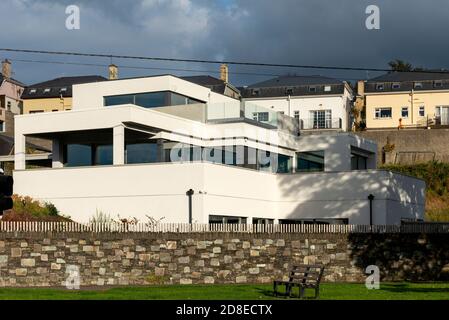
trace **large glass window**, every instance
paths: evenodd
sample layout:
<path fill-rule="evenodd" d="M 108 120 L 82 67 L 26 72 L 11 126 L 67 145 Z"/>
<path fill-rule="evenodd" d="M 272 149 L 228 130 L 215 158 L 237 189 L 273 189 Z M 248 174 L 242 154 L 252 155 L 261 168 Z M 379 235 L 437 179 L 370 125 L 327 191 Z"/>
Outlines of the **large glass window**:
<path fill-rule="evenodd" d="M 202 103 L 201 101 L 179 94 L 168 91 L 163 91 L 159 92 L 155 92 L 139 93 L 123 95 L 107 96 L 104 97 L 104 106 L 110 106 L 124 104 L 134 104 L 142 107 L 149 108 L 166 106 L 177 105 L 182 105 L 196 103 Z"/>
<path fill-rule="evenodd" d="M 301 152 L 297 153 L 297 172 L 311 172 L 324 171 L 324 151 L 311 151 L 309 152 Z"/>
<path fill-rule="evenodd" d="M 213 215 L 209 215 L 209 223 L 212 224 L 246 224 L 247 219 L 246 217 L 230 216 Z"/>
<path fill-rule="evenodd" d="M 110 144 L 106 145 L 98 145 L 94 147 L 95 155 L 94 164 L 97 165 L 112 165 L 113 163 L 113 146 Z"/>
<path fill-rule="evenodd" d="M 112 165 L 113 161 L 113 149 L 111 144 L 64 144 L 64 166 L 71 167 L 81 166 L 104 165 Z"/>
<path fill-rule="evenodd" d="M 136 94 L 135 96 L 135 100 L 134 104 L 135 104 L 142 107 L 149 108 L 164 106 L 169 105 L 168 96 L 167 98 L 167 93 L 163 92 L 155 92 L 153 93 L 148 93 Z"/>
<path fill-rule="evenodd" d="M 351 170 L 366 170 L 367 168 L 367 157 L 352 153 L 351 156 Z"/>
<path fill-rule="evenodd" d="M 155 143 L 127 143 L 126 146 L 126 163 L 154 163 L 158 162 L 157 149 L 158 145 Z"/>
<path fill-rule="evenodd" d="M 330 224 L 345 225 L 349 222 L 347 218 L 321 218 L 317 219 L 313 218 L 307 218 L 305 219 L 280 219 L 279 222 L 281 224 Z"/>
<path fill-rule="evenodd" d="M 264 225 L 274 224 L 274 219 L 260 218 L 253 218 L 252 221 L 253 224 Z"/>
<path fill-rule="evenodd" d="M 116 95 L 118 96 L 114 96 L 104 97 L 104 104 L 105 106 L 109 106 L 125 104 L 134 104 L 134 96 L 132 95 Z"/>
<path fill-rule="evenodd" d="M 278 159 L 278 162 L 277 173 L 288 173 L 292 172 L 292 157 L 286 155 L 280 154 L 277 155 Z"/>
<path fill-rule="evenodd" d="M 92 165 L 92 150 L 91 145 L 79 144 L 67 144 L 64 148 L 64 165 L 68 167 L 79 166 L 88 166 Z"/>

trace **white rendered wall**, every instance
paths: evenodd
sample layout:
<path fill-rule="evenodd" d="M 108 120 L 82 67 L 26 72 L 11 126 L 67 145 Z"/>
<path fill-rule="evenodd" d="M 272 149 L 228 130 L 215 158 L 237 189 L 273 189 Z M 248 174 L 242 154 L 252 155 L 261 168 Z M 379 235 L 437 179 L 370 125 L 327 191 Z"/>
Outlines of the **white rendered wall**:
<path fill-rule="evenodd" d="M 371 192 L 375 197 L 374 206 L 374 224 L 398 224 L 401 218 L 422 218 L 424 213 L 424 181 L 390 173 L 386 171 L 356 171 L 333 173 L 317 173 L 282 175 L 277 175 L 227 166 L 204 163 L 152 164 L 75 168 L 19 170 L 14 171 L 14 193 L 21 195 L 27 195 L 40 200 L 53 202 L 61 212 L 70 215 L 75 221 L 88 221 L 98 209 L 115 217 L 136 217 L 142 221 L 146 221 L 145 214 L 155 218 L 165 217 L 164 222 L 188 222 L 188 211 L 186 191 L 191 188 L 195 191 L 193 198 L 193 222 L 207 223 L 209 215 L 225 215 L 247 217 L 250 224 L 253 217 L 279 219 L 316 218 L 348 218 L 350 224 L 367 224 L 369 220 L 369 203 L 367 197 Z"/>
<path fill-rule="evenodd" d="M 283 112 L 287 115 L 293 117 L 295 111 L 299 111 L 300 120 L 307 121 L 310 119 L 310 111 L 321 110 L 332 110 L 332 119 L 337 118 L 342 118 L 342 129 L 346 131 L 349 125 L 350 97 L 349 93 L 346 89 L 344 95 L 332 96 L 318 96 L 290 97 L 290 102 L 288 97 L 251 98 L 246 98 L 243 100 L 251 102 L 274 111 Z"/>
<path fill-rule="evenodd" d="M 124 79 L 115 80 L 73 85 L 73 110 L 100 108 L 104 106 L 103 98 L 107 96 L 147 92 L 170 91 L 181 94 L 209 103 L 233 102 L 235 99 L 213 92 L 207 88 L 173 76 L 168 75 L 164 76 L 158 76 L 142 78 Z"/>

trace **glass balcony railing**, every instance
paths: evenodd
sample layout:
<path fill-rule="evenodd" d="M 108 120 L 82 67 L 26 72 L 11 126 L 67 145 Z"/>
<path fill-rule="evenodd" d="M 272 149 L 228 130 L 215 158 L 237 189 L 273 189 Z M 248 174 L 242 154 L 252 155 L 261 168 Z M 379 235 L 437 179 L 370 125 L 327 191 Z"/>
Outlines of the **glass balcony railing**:
<path fill-rule="evenodd" d="M 216 103 L 211 104 L 207 104 L 207 121 L 234 120 L 242 120 L 247 119 L 277 127 L 278 119 L 278 113 L 276 112 L 252 103 L 243 103 L 239 101 L 234 102 Z"/>

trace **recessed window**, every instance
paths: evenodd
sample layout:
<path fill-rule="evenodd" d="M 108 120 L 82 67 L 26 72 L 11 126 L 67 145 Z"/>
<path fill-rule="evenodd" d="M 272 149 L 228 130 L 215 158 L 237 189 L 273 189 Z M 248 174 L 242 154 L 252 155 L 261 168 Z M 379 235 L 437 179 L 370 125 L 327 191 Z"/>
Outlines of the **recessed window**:
<path fill-rule="evenodd" d="M 125 104 L 134 104 L 146 108 L 160 107 L 165 106 L 182 105 L 198 103 L 201 103 L 201 101 L 182 95 L 168 91 L 164 91 L 160 92 L 155 92 L 139 93 L 122 95 L 108 96 L 104 96 L 104 106 L 111 106 Z"/>
<path fill-rule="evenodd" d="M 246 224 L 247 219 L 246 217 L 228 216 L 213 215 L 209 215 L 209 223 L 212 224 Z"/>
<path fill-rule="evenodd" d="M 383 83 L 379 83 L 377 84 L 376 85 L 376 90 L 380 91 L 384 90 L 384 84 Z"/>
<path fill-rule="evenodd" d="M 314 86 L 310 86 L 309 88 L 309 92 L 312 92 L 313 93 L 317 91 L 317 88 Z"/>
<path fill-rule="evenodd" d="M 394 90 L 400 89 L 401 86 L 400 83 L 393 83 L 392 85 L 392 89 L 396 89 Z"/>
<path fill-rule="evenodd" d="M 384 107 L 386 108 L 376 108 L 375 111 L 375 118 L 391 118 L 392 116 L 392 108 L 388 107 Z"/>
<path fill-rule="evenodd" d="M 331 86 L 324 86 L 324 91 L 326 92 L 330 92 L 331 90 Z"/>
<path fill-rule="evenodd" d="M 367 157 L 357 154 L 352 153 L 351 156 L 351 170 L 366 170 L 367 168 Z"/>
<path fill-rule="evenodd" d="M 44 93 L 49 93 L 51 89 L 49 88 L 45 88 L 44 91 Z"/>
<path fill-rule="evenodd" d="M 425 106 L 420 106 L 419 109 L 419 115 L 420 117 L 424 117 L 425 115 Z"/>
<path fill-rule="evenodd" d="M 45 111 L 43 110 L 30 110 L 29 113 L 32 114 L 38 113 L 42 113 Z"/>
<path fill-rule="evenodd" d="M 443 82 L 441 81 L 434 81 L 434 85 L 433 83 L 434 88 L 441 88 L 443 86 Z"/>
<path fill-rule="evenodd" d="M 324 151 L 312 151 L 308 152 L 300 152 L 296 153 L 297 161 L 297 172 L 311 172 L 324 171 Z"/>
<path fill-rule="evenodd" d="M 415 89 L 419 89 L 423 88 L 423 83 L 421 82 L 416 82 L 415 81 L 414 86 Z"/>
<path fill-rule="evenodd" d="M 274 223 L 274 219 L 258 218 L 253 218 L 252 221 L 253 224 L 261 225 L 265 225 L 272 224 Z"/>
<path fill-rule="evenodd" d="M 402 107 L 401 110 L 401 117 L 404 118 L 408 118 L 409 114 L 408 107 Z"/>

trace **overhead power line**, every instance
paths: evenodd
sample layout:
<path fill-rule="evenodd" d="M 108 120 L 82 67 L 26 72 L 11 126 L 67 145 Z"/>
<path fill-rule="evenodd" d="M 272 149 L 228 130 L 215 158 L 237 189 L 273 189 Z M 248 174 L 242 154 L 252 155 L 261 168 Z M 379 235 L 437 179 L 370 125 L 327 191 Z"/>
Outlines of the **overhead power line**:
<path fill-rule="evenodd" d="M 90 57 L 99 57 L 106 58 L 146 60 L 158 61 L 181 62 L 193 63 L 214 64 L 243 65 L 247 66 L 270 67 L 295 68 L 308 69 L 342 70 L 349 71 L 363 71 L 386 72 L 390 72 L 392 69 L 378 68 L 354 67 L 326 66 L 312 65 L 285 64 L 273 63 L 246 62 L 226 60 L 219 61 L 215 60 L 190 59 L 176 58 L 151 57 L 145 56 L 118 55 L 110 54 L 88 53 L 61 51 L 36 50 L 26 49 L 4 48 L 0 48 L 0 51 L 27 53 L 38 54 L 61 55 L 81 56 Z M 435 73 L 448 73 L 443 71 L 420 71 L 418 72 Z"/>
<path fill-rule="evenodd" d="M 209 73 L 220 74 L 220 71 L 214 70 L 187 69 L 181 68 L 152 67 L 138 66 L 122 65 L 118 65 L 119 68 L 127 69 L 148 70 L 173 71 L 184 72 Z M 69 65 L 82 66 L 107 68 L 108 64 L 85 63 L 79 62 L 74 62 L 43 60 L 17 59 L 9 59 L 13 62 L 34 63 L 48 64 Z M 229 71 L 229 74 L 239 75 L 261 76 L 265 77 L 269 76 L 274 77 L 285 76 L 285 74 L 277 73 L 265 73 L 243 72 L 235 72 Z M 344 80 L 360 80 L 357 78 L 349 78 L 345 77 Z M 310 78 L 315 76 L 311 75 Z"/>

